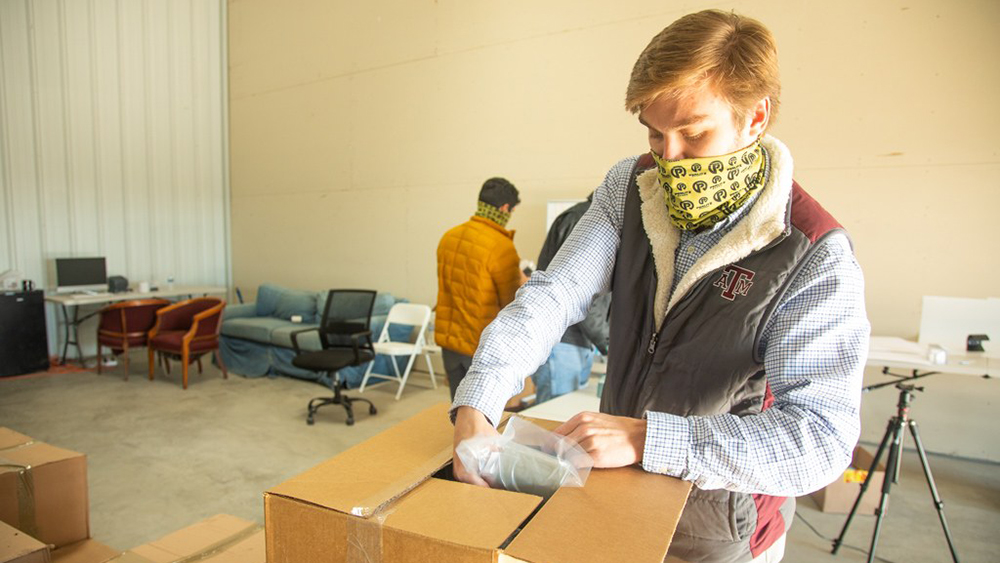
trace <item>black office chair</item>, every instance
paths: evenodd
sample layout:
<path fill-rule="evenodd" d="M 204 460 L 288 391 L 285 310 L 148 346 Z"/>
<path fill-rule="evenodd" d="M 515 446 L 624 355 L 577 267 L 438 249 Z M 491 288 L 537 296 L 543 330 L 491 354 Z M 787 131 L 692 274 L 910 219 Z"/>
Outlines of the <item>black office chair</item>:
<path fill-rule="evenodd" d="M 331 290 L 328 295 L 320 327 L 296 331 L 291 334 L 292 343 L 296 354 L 292 361 L 293 365 L 299 368 L 322 373 L 333 374 L 334 396 L 313 398 L 308 405 L 307 423 L 313 426 L 315 413 L 322 405 L 341 404 L 347 412 L 346 425 L 355 424 L 352 402 L 368 402 L 370 415 L 375 415 L 377 410 L 370 400 L 359 398 L 349 398 L 341 393 L 347 385 L 340 381 L 337 371 L 343 368 L 363 364 L 374 359 L 375 355 L 372 343 L 370 326 L 371 314 L 377 292 L 368 290 Z M 299 348 L 298 335 L 318 330 L 322 349 L 317 351 L 303 351 Z"/>

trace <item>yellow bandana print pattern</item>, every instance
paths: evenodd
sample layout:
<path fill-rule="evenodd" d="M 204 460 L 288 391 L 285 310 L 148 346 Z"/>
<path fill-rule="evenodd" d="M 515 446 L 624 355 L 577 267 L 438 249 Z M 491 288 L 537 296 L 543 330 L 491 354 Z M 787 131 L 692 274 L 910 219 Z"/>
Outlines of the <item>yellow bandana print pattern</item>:
<path fill-rule="evenodd" d="M 765 154 L 758 140 L 744 149 L 723 156 L 694 158 L 668 162 L 651 151 L 652 156 L 658 167 L 657 180 L 662 188 L 671 221 L 677 228 L 688 231 L 711 227 L 742 206 L 763 184 Z"/>
<path fill-rule="evenodd" d="M 482 201 L 478 201 L 477 209 L 475 216 L 482 217 L 491 220 L 500 226 L 505 227 L 510 218 L 510 213 L 502 211 L 496 207 Z"/>

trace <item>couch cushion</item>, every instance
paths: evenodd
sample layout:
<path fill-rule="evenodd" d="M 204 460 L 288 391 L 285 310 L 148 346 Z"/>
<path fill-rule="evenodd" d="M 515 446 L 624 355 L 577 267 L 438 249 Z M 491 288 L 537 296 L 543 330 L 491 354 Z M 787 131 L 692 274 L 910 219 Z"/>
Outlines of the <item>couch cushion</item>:
<path fill-rule="evenodd" d="M 285 292 L 289 290 L 280 286 L 265 283 L 260 285 L 256 297 L 256 313 L 258 317 L 266 317 L 273 316 L 281 296 Z"/>
<path fill-rule="evenodd" d="M 373 305 L 372 316 L 376 316 L 387 315 L 389 311 L 397 301 L 395 297 L 390 293 L 378 293 Z"/>
<path fill-rule="evenodd" d="M 313 292 L 308 292 L 296 290 L 285 290 L 281 295 L 277 302 L 272 316 L 287 320 L 290 320 L 293 315 L 298 315 L 302 317 L 302 321 L 306 323 L 311 323 L 315 321 L 316 299 L 316 294 Z"/>
<path fill-rule="evenodd" d="M 288 323 L 288 325 L 277 328 L 270 334 L 270 343 L 276 346 L 287 348 L 293 348 L 291 337 L 291 333 L 295 331 L 311 328 L 315 326 Z M 318 331 L 314 330 L 297 336 L 300 349 L 311 351 L 320 350 L 321 348 Z"/>
<path fill-rule="evenodd" d="M 229 337 L 240 338 L 266 344 L 270 343 L 272 331 L 286 326 L 301 327 L 301 325 L 285 320 L 269 317 L 258 317 L 256 318 L 237 318 L 224 321 L 221 327 L 221 334 Z"/>

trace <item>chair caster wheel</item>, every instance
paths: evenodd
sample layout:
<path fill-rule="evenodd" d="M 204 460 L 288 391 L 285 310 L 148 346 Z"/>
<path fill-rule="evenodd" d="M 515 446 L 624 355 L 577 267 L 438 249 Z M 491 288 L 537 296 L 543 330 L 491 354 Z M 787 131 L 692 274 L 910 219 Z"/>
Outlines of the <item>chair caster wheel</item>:
<path fill-rule="evenodd" d="M 314 420 L 311 416 L 307 418 L 307 424 L 310 425 L 314 425 Z"/>
<path fill-rule="evenodd" d="M 371 415 L 376 415 L 377 413 L 377 409 L 373 406 L 372 405 L 369 409 L 370 416 Z"/>
<path fill-rule="evenodd" d="M 356 421 L 352 418 L 348 418 L 346 422 L 347 425 L 349 426 L 353 426 L 355 422 Z"/>

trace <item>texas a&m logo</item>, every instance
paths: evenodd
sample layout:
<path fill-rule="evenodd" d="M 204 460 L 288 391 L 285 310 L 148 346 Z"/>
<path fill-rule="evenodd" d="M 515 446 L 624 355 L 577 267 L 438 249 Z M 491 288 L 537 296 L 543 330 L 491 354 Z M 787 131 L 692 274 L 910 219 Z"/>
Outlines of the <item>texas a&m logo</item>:
<path fill-rule="evenodd" d="M 721 276 L 712 286 L 723 289 L 721 296 L 729 301 L 733 301 L 736 295 L 746 296 L 753 283 L 752 282 L 756 272 L 733 265 L 729 265 L 724 268 Z"/>

